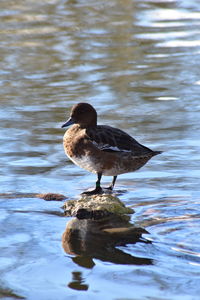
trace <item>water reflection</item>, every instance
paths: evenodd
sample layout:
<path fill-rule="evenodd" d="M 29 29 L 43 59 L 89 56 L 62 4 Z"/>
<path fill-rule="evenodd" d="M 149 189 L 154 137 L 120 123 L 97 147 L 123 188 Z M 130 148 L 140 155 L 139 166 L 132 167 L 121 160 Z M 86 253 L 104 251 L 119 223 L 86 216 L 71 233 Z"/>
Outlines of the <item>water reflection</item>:
<path fill-rule="evenodd" d="M 72 280 L 68 285 L 69 288 L 77 290 L 88 290 L 89 286 L 86 284 L 84 284 L 84 279 L 82 277 L 82 273 L 80 272 L 72 272 Z"/>
<path fill-rule="evenodd" d="M 145 234 L 149 233 L 144 229 L 139 227 L 135 227 L 128 221 L 130 221 L 129 217 L 122 216 L 112 215 L 99 219 L 80 219 L 76 218 L 72 219 L 68 222 L 64 234 L 63 232 L 62 243 L 63 247 L 66 253 L 74 255 L 73 260 L 77 265 L 87 268 L 93 268 L 95 265 L 94 258 L 98 259 L 105 262 L 109 262 L 117 264 L 132 265 L 150 265 L 154 263 L 151 259 L 143 257 L 137 257 L 131 254 L 126 253 L 125 248 L 127 244 L 145 243 L 147 244 L 151 242 L 141 237 Z"/>

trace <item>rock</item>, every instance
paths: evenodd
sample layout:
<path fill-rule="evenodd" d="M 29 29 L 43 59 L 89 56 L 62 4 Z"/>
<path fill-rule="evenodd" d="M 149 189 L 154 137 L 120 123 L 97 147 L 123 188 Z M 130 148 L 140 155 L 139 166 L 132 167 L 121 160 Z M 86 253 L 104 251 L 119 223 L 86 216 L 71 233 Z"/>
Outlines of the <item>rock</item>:
<path fill-rule="evenodd" d="M 130 214 L 134 213 L 134 210 L 129 207 L 126 207 L 116 196 L 109 194 L 101 194 L 99 195 L 94 195 L 90 196 L 86 195 L 82 196 L 82 198 L 78 200 L 70 200 L 65 202 L 63 208 L 67 216 L 76 216 L 78 211 L 84 210 L 89 212 L 93 211 L 103 211 L 118 215 Z"/>
<path fill-rule="evenodd" d="M 36 196 L 39 198 L 43 199 L 47 201 L 59 201 L 66 200 L 67 197 L 61 194 L 53 193 L 45 193 L 43 194 L 37 194 Z"/>

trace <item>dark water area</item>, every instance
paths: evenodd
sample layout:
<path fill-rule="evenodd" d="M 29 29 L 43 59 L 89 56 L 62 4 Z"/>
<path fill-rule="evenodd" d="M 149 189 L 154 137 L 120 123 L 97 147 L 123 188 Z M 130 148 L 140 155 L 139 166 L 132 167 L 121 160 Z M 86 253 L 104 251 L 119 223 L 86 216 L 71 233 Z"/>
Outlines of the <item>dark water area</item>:
<path fill-rule="evenodd" d="M 160 0 L 86 1 L 46 0 L 42 1 L 2 0 L 0 4 L 0 29 L 1 33 L 0 56 L 0 143 L 0 227 L 0 299 L 99 299 L 198 300 L 200 291 L 200 230 L 200 215 L 199 211 L 200 197 L 200 173 L 199 169 L 200 153 L 199 133 L 200 127 L 200 2 L 196 0 L 186 1 Z M 131 238 L 135 233 L 135 228 L 140 228 L 142 234 L 133 240 L 128 236 L 120 243 L 118 238 L 110 243 L 110 237 L 90 235 L 90 229 L 97 225 L 86 220 L 80 221 L 64 216 L 61 202 L 43 200 L 36 197 L 37 193 L 61 193 L 72 199 L 77 198 L 80 193 L 94 184 L 96 177 L 77 167 L 68 160 L 63 151 L 62 140 L 64 130 L 60 128 L 67 117 L 73 104 L 79 102 L 88 102 L 95 106 L 99 115 L 99 123 L 121 128 L 145 145 L 155 150 L 164 150 L 163 154 L 155 157 L 139 171 L 119 176 L 115 189 L 124 191 L 119 195 L 120 200 L 135 210 L 128 223 L 132 225 Z M 71 220 L 76 220 L 79 229 L 88 228 L 87 240 L 82 234 L 78 244 L 62 243 L 62 236 Z M 111 177 L 103 177 L 102 184 L 109 185 Z"/>

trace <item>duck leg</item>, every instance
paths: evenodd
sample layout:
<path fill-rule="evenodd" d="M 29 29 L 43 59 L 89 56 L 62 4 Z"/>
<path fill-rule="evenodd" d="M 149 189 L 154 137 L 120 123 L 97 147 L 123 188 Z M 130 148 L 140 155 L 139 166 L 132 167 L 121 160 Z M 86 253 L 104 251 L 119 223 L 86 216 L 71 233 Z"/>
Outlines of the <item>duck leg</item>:
<path fill-rule="evenodd" d="M 100 194 L 102 193 L 102 189 L 100 184 L 102 175 L 102 173 L 98 173 L 97 176 L 96 186 L 94 190 L 90 191 L 83 192 L 82 194 L 87 195 L 91 195 Z"/>
<path fill-rule="evenodd" d="M 105 188 L 112 191 L 114 187 L 117 177 L 118 176 L 113 176 L 113 179 L 111 185 L 107 188 Z"/>

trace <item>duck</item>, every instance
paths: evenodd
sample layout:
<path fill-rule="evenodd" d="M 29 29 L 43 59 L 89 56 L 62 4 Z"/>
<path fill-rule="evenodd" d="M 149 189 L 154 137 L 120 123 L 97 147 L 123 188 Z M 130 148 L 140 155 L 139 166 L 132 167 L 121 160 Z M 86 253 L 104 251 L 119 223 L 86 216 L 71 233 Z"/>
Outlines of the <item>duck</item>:
<path fill-rule="evenodd" d="M 62 125 L 62 128 L 69 127 L 69 128 L 65 133 L 63 139 L 64 152 L 73 163 L 82 168 L 97 175 L 97 179 L 95 187 L 93 190 L 83 192 L 82 194 L 93 195 L 103 193 L 103 190 L 101 186 L 101 180 L 102 176 L 112 176 L 113 178 L 111 184 L 107 189 L 112 191 L 114 187 L 118 175 L 136 171 L 146 164 L 152 157 L 162 153 L 162 151 L 154 151 L 147 147 L 141 144 L 128 134 L 120 129 L 106 125 L 97 125 L 97 113 L 94 107 L 88 103 L 81 102 L 81 103 L 76 104 L 72 107 L 69 119 Z"/>

